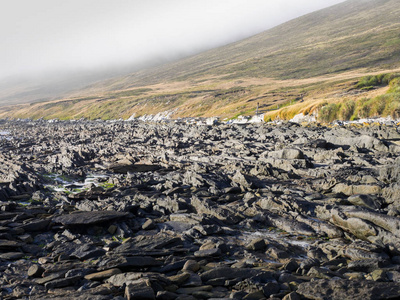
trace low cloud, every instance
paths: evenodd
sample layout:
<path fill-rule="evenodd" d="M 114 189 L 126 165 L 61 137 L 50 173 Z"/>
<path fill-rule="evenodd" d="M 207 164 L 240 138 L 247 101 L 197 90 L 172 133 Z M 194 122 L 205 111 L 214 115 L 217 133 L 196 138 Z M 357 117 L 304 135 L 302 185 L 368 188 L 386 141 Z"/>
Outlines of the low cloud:
<path fill-rule="evenodd" d="M 48 72 L 72 72 L 111 68 L 127 69 L 142 66 L 148 63 L 155 63 L 175 59 L 245 38 L 296 17 L 344 1 L 335 0 L 297 0 L 266 1 L 262 0 L 147 0 L 70 0 L 66 1 L 44 0 L 15 0 L 0 2 L 0 36 L 3 44 L 0 50 L 0 78 L 46 74 Z"/>

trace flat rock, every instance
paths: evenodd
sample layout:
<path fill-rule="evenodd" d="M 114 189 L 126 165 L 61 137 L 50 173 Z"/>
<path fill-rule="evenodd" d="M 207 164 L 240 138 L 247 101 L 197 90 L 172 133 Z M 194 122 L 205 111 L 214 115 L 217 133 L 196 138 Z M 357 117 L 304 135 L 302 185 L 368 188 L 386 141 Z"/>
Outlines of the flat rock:
<path fill-rule="evenodd" d="M 221 267 L 219 268 L 215 268 L 205 272 L 200 275 L 201 279 L 205 282 L 212 279 L 219 278 L 231 279 L 238 278 L 248 278 L 259 274 L 263 271 L 247 268 L 237 268 Z M 272 280 L 272 276 L 271 274 L 271 278 Z"/>
<path fill-rule="evenodd" d="M 3 250 L 14 249 L 19 247 L 23 245 L 24 244 L 15 241 L 7 240 L 0 240 L 0 249 Z"/>
<path fill-rule="evenodd" d="M 63 278 L 50 281 L 44 284 L 46 289 L 60 288 L 74 285 L 76 283 L 81 279 L 81 276 L 75 276 L 73 277 Z"/>
<path fill-rule="evenodd" d="M 113 269 L 103 271 L 89 274 L 84 277 L 85 279 L 90 280 L 102 280 L 110 277 L 114 275 L 122 273 L 121 272 L 121 270 L 117 268 L 113 268 Z"/>
<path fill-rule="evenodd" d="M 54 217 L 53 220 L 54 223 L 60 223 L 64 225 L 88 225 L 100 223 L 109 221 L 114 220 L 120 218 L 124 218 L 130 214 L 125 212 L 107 211 L 91 211 L 89 212 L 78 212 L 60 216 Z"/>
<path fill-rule="evenodd" d="M 25 256 L 25 254 L 21 252 L 8 252 L 0 254 L 0 259 L 9 260 L 16 260 L 21 258 Z"/>

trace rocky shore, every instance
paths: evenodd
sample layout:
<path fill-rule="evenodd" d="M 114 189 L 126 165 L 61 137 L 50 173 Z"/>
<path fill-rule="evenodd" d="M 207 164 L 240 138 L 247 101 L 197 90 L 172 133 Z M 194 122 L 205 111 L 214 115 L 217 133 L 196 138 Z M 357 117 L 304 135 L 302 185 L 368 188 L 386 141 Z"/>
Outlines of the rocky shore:
<path fill-rule="evenodd" d="M 200 299 L 399 299 L 400 290 L 400 131 L 396 126 L 363 125 L 328 127 L 314 125 L 302 126 L 293 123 L 202 126 L 173 123 L 78 121 L 2 121 L 0 125 L 0 299 L 177 299 L 181 300 Z"/>

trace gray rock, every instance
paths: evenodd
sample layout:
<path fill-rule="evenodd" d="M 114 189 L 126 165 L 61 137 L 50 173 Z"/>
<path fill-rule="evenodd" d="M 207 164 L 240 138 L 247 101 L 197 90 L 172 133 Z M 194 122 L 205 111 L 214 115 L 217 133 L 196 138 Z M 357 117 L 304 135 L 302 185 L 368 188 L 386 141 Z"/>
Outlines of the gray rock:
<path fill-rule="evenodd" d="M 98 248 L 92 245 L 86 244 L 85 244 L 75 249 L 75 251 L 70 254 L 71 257 L 75 257 L 81 260 L 85 260 L 93 258 L 96 258 L 104 255 L 106 252 L 104 249 Z"/>
<path fill-rule="evenodd" d="M 124 212 L 108 211 L 92 211 L 90 212 L 78 212 L 60 216 L 54 217 L 53 220 L 54 223 L 60 223 L 64 225 L 89 225 L 96 224 L 113 220 L 125 217 L 130 214 Z"/>
<path fill-rule="evenodd" d="M 353 195 L 348 198 L 348 201 L 354 205 L 369 208 L 375 210 L 375 209 L 379 209 L 381 206 L 381 204 L 379 200 L 375 197 L 373 197 L 369 195 Z"/>
<path fill-rule="evenodd" d="M 349 280 L 340 279 L 338 280 L 317 280 L 300 284 L 296 292 L 300 295 L 309 299 L 318 300 L 333 300 L 354 299 L 365 300 L 388 299 L 395 299 L 400 293 L 400 285 L 396 283 L 389 283 L 369 281 Z"/>
<path fill-rule="evenodd" d="M 259 274 L 263 271 L 247 268 L 234 268 L 223 267 L 219 268 L 215 268 L 205 272 L 200 275 L 201 279 L 205 282 L 212 279 L 219 278 L 224 278 L 225 280 L 239 278 L 248 278 Z M 273 278 L 271 273 L 271 279 Z"/>
<path fill-rule="evenodd" d="M 141 282 L 129 284 L 125 289 L 125 297 L 129 300 L 154 300 L 156 299 L 154 291 L 150 286 L 150 283 L 147 281 L 141 281 Z"/>
<path fill-rule="evenodd" d="M 221 250 L 218 248 L 214 248 L 212 249 L 200 250 L 195 252 L 194 255 L 196 257 L 203 258 L 207 257 L 211 257 L 220 256 L 221 254 Z"/>
<path fill-rule="evenodd" d="M 304 155 L 302 151 L 298 149 L 288 148 L 286 149 L 275 151 L 268 153 L 268 156 L 281 159 L 304 159 Z"/>
<path fill-rule="evenodd" d="M 43 273 L 45 270 L 44 268 L 36 264 L 33 264 L 28 270 L 27 276 L 28 275 L 30 277 L 40 277 Z"/>
<path fill-rule="evenodd" d="M 254 251 L 261 251 L 266 249 L 267 245 L 264 239 L 260 238 L 259 238 L 252 240 L 246 247 L 246 249 Z"/>
<path fill-rule="evenodd" d="M 137 268 L 150 267 L 159 266 L 163 263 L 151 257 L 142 256 L 132 257 L 122 257 L 114 256 L 111 258 L 107 258 L 102 260 L 99 265 L 101 267 L 104 269 L 119 268 L 119 269 L 128 268 Z"/>
<path fill-rule="evenodd" d="M 45 283 L 45 288 L 48 289 L 60 288 L 74 285 L 75 284 L 83 277 L 79 276 L 75 276 L 73 277 L 72 277 L 57 279 Z"/>
<path fill-rule="evenodd" d="M 20 227 L 26 231 L 41 231 L 47 228 L 47 227 L 50 223 L 50 220 L 46 219 L 48 220 L 35 220 L 25 224 Z"/>

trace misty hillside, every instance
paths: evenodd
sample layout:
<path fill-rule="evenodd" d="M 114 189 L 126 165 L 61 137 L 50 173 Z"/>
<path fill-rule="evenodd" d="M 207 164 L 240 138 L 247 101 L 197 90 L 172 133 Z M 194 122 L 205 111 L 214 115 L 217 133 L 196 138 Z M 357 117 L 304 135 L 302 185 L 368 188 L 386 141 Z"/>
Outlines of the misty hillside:
<path fill-rule="evenodd" d="M 160 67 L 135 73 L 129 76 L 115 80 L 119 84 L 111 87 L 117 89 L 150 84 L 168 80 L 185 80 L 208 76 L 224 76 L 228 78 L 255 77 L 271 77 L 283 79 L 303 78 L 349 70 L 357 68 L 391 68 L 395 66 L 400 66 L 400 0 L 351 0 L 331 7 L 303 16 L 247 39 Z"/>
<path fill-rule="evenodd" d="M 352 89 L 355 82 L 364 75 L 394 70 L 400 67 L 400 0 L 350 0 L 343 3 L 300 17 L 247 39 L 172 63 L 99 82 L 72 93 L 61 101 L 20 107 L 9 109 L 0 116 L 62 118 L 128 118 L 133 112 L 137 115 L 152 114 L 168 110 L 175 110 L 174 116 L 211 116 L 234 117 L 241 114 L 253 114 L 257 101 L 265 112 L 300 99 L 315 99 L 324 95 L 325 101 L 331 97 L 336 98 Z M 371 90 L 371 97 L 376 95 Z M 369 97 L 369 93 L 362 96 Z"/>

